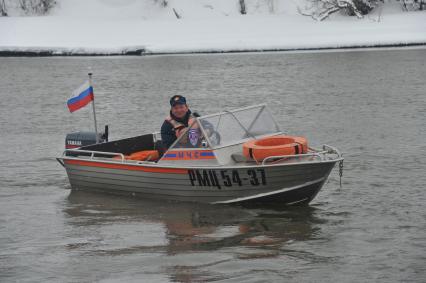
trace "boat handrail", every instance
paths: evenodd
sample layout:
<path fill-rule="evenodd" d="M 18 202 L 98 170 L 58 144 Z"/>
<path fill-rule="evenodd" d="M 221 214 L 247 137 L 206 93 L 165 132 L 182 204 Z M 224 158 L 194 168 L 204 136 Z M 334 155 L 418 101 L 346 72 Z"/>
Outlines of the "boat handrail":
<path fill-rule="evenodd" d="M 90 159 L 92 159 L 94 158 L 96 154 L 105 155 L 115 156 L 119 156 L 121 157 L 121 161 L 124 162 L 125 158 L 123 154 L 121 153 L 106 152 L 98 151 L 85 150 L 75 149 L 66 149 L 63 153 L 63 157 L 68 152 L 86 153 L 90 154 Z"/>
<path fill-rule="evenodd" d="M 321 153 L 327 153 L 325 152 L 319 152 L 315 153 L 300 154 L 290 155 L 285 155 L 269 156 L 265 158 L 262 162 L 262 165 L 265 165 L 266 162 L 271 159 L 282 159 L 293 158 L 298 157 L 298 158 L 302 157 L 306 157 L 315 156 L 321 158 Z"/>
<path fill-rule="evenodd" d="M 319 157 L 322 161 L 323 159 L 323 155 L 328 154 L 336 154 L 338 158 L 342 158 L 342 156 L 339 150 L 335 147 L 324 144 L 322 147 L 323 148 L 322 150 L 310 147 L 309 149 L 316 152 L 303 154 L 287 155 L 269 156 L 262 161 L 262 165 L 266 165 L 265 164 L 268 160 L 275 159 L 283 159 L 299 157 L 305 157 L 314 156 Z"/>

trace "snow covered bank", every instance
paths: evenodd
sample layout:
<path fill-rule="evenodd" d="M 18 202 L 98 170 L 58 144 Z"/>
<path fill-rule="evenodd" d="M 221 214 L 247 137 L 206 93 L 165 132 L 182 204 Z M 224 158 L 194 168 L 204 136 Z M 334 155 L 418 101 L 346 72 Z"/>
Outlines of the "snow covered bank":
<path fill-rule="evenodd" d="M 192 13 L 181 12 L 185 17 L 178 19 L 167 10 L 152 6 L 138 7 L 145 12 L 141 14 L 135 13 L 136 5 L 141 5 L 139 1 L 126 0 L 121 3 L 128 3 L 127 8 L 95 5 L 103 2 L 72 2 L 63 0 L 62 4 L 51 16 L 35 17 L 0 17 L 0 54 L 7 55 L 19 54 L 26 55 L 41 53 L 40 55 L 94 55 L 145 54 L 208 52 L 222 52 L 279 50 L 342 48 L 384 46 L 426 45 L 426 12 L 398 12 L 393 5 L 388 5 L 362 19 L 351 17 L 334 17 L 322 22 L 315 21 L 308 17 L 298 15 L 296 11 L 290 9 L 290 4 L 283 6 L 274 13 L 259 13 L 244 15 L 239 15 L 236 7 L 231 9 L 224 0 L 222 10 L 203 8 L 202 12 L 194 8 Z M 109 0 L 109 3 L 120 3 Z"/>

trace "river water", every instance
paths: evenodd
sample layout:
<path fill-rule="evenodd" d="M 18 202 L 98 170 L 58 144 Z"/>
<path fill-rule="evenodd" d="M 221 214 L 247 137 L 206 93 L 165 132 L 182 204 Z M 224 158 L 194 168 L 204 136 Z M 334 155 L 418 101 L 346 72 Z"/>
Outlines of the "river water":
<path fill-rule="evenodd" d="M 337 282 L 426 282 L 426 49 L 307 53 L 273 53 L 99 58 L 0 58 L 0 142 L 2 157 L 0 165 L 0 282 Z M 329 144 L 338 147 L 345 155 L 343 186 L 339 187 L 337 167 L 319 194 L 309 206 L 275 210 L 165 202 L 84 192 L 71 192 L 65 171 L 54 159 L 63 152 L 65 134 L 76 130 L 91 130 L 93 126 L 91 106 L 70 114 L 65 104 L 71 92 L 85 80 L 89 68 L 93 71 L 97 113 L 99 125 L 109 124 L 112 140 L 158 130 L 168 111 L 168 98 L 175 94 L 186 95 L 192 109 L 204 114 L 266 102 L 284 131 L 290 134 L 306 136 L 312 145 Z"/>

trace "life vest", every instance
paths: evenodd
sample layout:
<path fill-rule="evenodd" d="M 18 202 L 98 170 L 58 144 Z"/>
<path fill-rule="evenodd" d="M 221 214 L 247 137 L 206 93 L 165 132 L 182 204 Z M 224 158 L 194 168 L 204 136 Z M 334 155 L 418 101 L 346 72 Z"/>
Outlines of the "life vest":
<path fill-rule="evenodd" d="M 165 120 L 171 124 L 172 125 L 175 132 L 177 138 L 180 137 L 187 127 L 182 123 L 177 121 L 170 116 L 168 116 Z M 188 120 L 188 126 L 192 125 L 195 120 L 195 118 L 191 113 Z M 197 126 L 196 126 L 197 128 L 199 127 Z"/>

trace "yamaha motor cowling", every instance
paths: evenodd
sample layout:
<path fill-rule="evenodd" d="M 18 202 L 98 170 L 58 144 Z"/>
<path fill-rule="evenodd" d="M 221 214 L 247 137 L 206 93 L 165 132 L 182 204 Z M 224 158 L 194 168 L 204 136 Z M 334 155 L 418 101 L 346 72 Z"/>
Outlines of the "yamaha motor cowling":
<path fill-rule="evenodd" d="M 92 132 L 80 131 L 81 132 L 70 133 L 66 135 L 65 144 L 65 148 L 68 149 L 73 149 L 85 146 L 96 144 L 96 133 Z M 108 125 L 106 125 L 105 128 L 105 132 L 103 133 L 98 133 L 98 142 L 101 143 L 108 142 Z"/>

